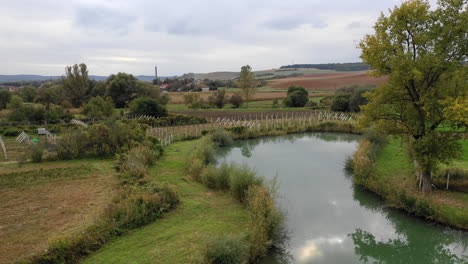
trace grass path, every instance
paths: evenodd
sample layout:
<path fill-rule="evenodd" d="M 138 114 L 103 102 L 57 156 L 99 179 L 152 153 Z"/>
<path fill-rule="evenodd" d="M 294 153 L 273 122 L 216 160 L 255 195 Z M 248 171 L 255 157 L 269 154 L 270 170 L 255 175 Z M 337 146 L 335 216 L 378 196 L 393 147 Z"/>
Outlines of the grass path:
<path fill-rule="evenodd" d="M 177 187 L 182 203 L 175 209 L 166 214 L 163 218 L 117 239 L 84 261 L 86 263 L 203 263 L 203 250 L 208 240 L 224 233 L 240 234 L 245 232 L 246 226 L 247 211 L 236 201 L 227 194 L 215 192 L 192 180 L 184 174 L 185 153 L 189 148 L 192 142 L 181 142 L 169 145 L 163 157 L 149 173 L 159 182 L 167 182 Z"/>

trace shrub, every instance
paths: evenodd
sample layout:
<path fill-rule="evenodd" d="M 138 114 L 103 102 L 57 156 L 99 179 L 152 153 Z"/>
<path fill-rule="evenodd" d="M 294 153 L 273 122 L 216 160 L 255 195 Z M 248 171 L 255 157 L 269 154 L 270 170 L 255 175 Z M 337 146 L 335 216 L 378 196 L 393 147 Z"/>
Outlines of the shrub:
<path fill-rule="evenodd" d="M 216 162 L 215 161 L 215 148 L 214 144 L 211 140 L 211 139 L 207 137 L 203 137 L 195 144 L 189 152 L 188 157 L 188 163 L 193 160 L 197 159 L 201 161 L 203 165 L 205 165 Z"/>
<path fill-rule="evenodd" d="M 347 156 L 345 160 L 344 167 L 344 168 L 346 172 L 353 172 L 353 157 L 351 156 Z"/>
<path fill-rule="evenodd" d="M 236 127 L 232 127 L 224 129 L 231 132 L 232 132 L 237 135 L 242 135 L 246 130 L 247 132 L 247 127 L 242 126 L 238 126 Z"/>
<path fill-rule="evenodd" d="M 131 179 L 131 180 L 135 180 L 143 178 L 146 174 L 148 167 L 154 164 L 155 160 L 159 156 L 159 152 L 153 150 L 146 146 L 138 146 L 133 148 L 126 153 L 120 155 L 117 166 L 118 170 L 123 173 L 123 175 Z"/>
<path fill-rule="evenodd" d="M 215 189 L 217 188 L 217 184 L 218 172 L 217 168 L 211 165 L 206 167 L 202 170 L 200 179 L 203 184 L 210 188 Z"/>
<path fill-rule="evenodd" d="M 9 137 L 15 137 L 17 136 L 22 132 L 18 129 L 14 128 L 10 128 L 6 129 L 3 133 L 4 136 Z"/>
<path fill-rule="evenodd" d="M 212 264 L 234 264 L 243 263 L 247 260 L 248 254 L 248 245 L 245 240 L 235 236 L 231 235 L 224 235 L 224 236 L 214 239 L 208 242 L 206 251 L 205 256 L 205 262 Z"/>
<path fill-rule="evenodd" d="M 372 147 L 372 143 L 367 140 L 363 140 L 360 144 L 357 150 L 354 155 L 353 160 L 353 166 L 354 176 L 358 183 L 363 183 L 373 175 L 374 171 L 375 164 L 369 155 L 369 153 Z"/>
<path fill-rule="evenodd" d="M 193 178 L 199 182 L 204 169 L 204 166 L 203 161 L 198 158 L 192 158 L 186 162 L 186 170 L 189 175 Z"/>
<path fill-rule="evenodd" d="M 114 107 L 114 103 L 113 103 L 111 98 L 110 97 L 106 97 L 105 99 L 100 96 L 98 96 L 91 98 L 91 100 L 84 106 L 83 110 L 83 114 L 91 118 L 98 118 L 111 117 L 113 112 Z"/>
<path fill-rule="evenodd" d="M 226 130 L 222 129 L 217 129 L 211 134 L 211 138 L 213 142 L 219 146 L 228 146 L 233 144 L 233 140 L 231 136 Z"/>
<path fill-rule="evenodd" d="M 87 137 L 85 132 L 79 129 L 68 129 L 64 130 L 63 134 L 60 138 L 57 145 L 56 150 L 58 158 L 62 160 L 66 160 L 80 158 L 84 157 L 85 153 L 87 152 L 87 148 L 86 144 L 87 140 Z"/>
<path fill-rule="evenodd" d="M 308 92 L 304 87 L 298 86 L 290 86 L 288 89 L 287 96 L 283 101 L 284 104 L 289 107 L 304 107 L 308 101 L 309 100 L 308 96 Z"/>
<path fill-rule="evenodd" d="M 217 170 L 216 187 L 218 189 L 227 190 L 231 189 L 230 188 L 231 168 L 232 167 L 225 163 L 222 163 Z"/>
<path fill-rule="evenodd" d="M 196 93 L 186 93 L 188 94 L 184 94 L 184 100 L 185 104 L 190 108 L 195 109 L 203 108 L 202 109 L 208 108 L 208 106 L 203 99 L 203 98 L 200 97 L 200 94 Z"/>
<path fill-rule="evenodd" d="M 163 117 L 168 115 L 167 109 L 158 100 L 147 97 L 142 97 L 144 98 L 138 98 L 134 100 L 130 103 L 130 112 L 135 115 L 146 115 L 154 117 Z"/>
<path fill-rule="evenodd" d="M 337 94 L 334 98 L 331 105 L 331 109 L 332 111 L 349 112 L 349 106 L 350 98 L 350 94 L 346 93 L 342 93 L 344 94 Z"/>
<path fill-rule="evenodd" d="M 238 108 L 242 106 L 243 102 L 243 98 L 238 94 L 233 94 L 230 99 L 229 102 L 232 104 L 233 108 Z"/>
<path fill-rule="evenodd" d="M 226 90 L 224 89 L 217 89 L 208 99 L 208 101 L 210 105 L 215 106 L 220 109 L 223 108 L 227 101 L 226 96 Z"/>
<path fill-rule="evenodd" d="M 39 163 L 43 161 L 43 157 L 45 149 L 45 148 L 44 144 L 40 143 L 33 143 L 28 149 L 29 155 L 31 159 L 31 161 L 35 163 Z"/>
<path fill-rule="evenodd" d="M 263 183 L 263 179 L 257 176 L 256 172 L 245 165 L 239 165 L 231 164 L 230 169 L 230 191 L 234 198 L 235 198 L 241 202 L 244 202 L 248 188 L 252 185 L 260 185 Z"/>
<path fill-rule="evenodd" d="M 278 108 L 279 107 L 279 103 L 278 99 L 274 99 L 272 104 L 272 108 Z"/>

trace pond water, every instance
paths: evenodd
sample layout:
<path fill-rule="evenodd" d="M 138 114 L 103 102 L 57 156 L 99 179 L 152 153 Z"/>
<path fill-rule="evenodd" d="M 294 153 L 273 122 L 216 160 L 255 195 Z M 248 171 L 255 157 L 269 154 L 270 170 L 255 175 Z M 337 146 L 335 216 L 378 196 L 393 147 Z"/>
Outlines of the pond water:
<path fill-rule="evenodd" d="M 335 133 L 309 133 L 303 134 L 238 141 L 233 146 L 221 148 L 218 154 L 218 161 L 245 163 L 267 179 L 277 178 L 279 182 L 280 205 L 287 215 L 287 225 L 290 235 L 289 240 L 283 251 L 272 252 L 262 259 L 261 263 L 423 263 L 468 263 L 468 232 L 457 230 L 427 222 L 394 209 L 385 207 L 383 202 L 376 196 L 353 184 L 351 176 L 346 174 L 343 168 L 346 157 L 354 152 L 360 136 Z"/>

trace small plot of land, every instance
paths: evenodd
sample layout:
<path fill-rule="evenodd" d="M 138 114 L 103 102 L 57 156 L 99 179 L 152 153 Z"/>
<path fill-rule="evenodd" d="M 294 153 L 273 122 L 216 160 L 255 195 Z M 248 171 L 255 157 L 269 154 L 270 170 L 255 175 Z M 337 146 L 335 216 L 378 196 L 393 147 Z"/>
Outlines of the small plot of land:
<path fill-rule="evenodd" d="M 356 84 L 366 84 L 379 85 L 384 83 L 387 79 L 387 77 L 378 77 L 369 76 L 368 72 L 353 72 L 349 73 L 335 73 L 313 74 L 290 78 L 281 79 L 275 80 L 270 81 L 269 85 L 271 88 L 282 89 L 286 89 L 290 86 L 302 86 L 307 89 L 324 90 L 335 90 L 341 87 Z"/>
<path fill-rule="evenodd" d="M 84 263 L 130 263 L 157 263 L 203 263 L 203 253 L 206 246 L 206 242 L 215 237 L 226 233 L 243 234 L 246 229 L 247 210 L 229 195 L 213 191 L 187 177 L 184 172 L 185 153 L 191 146 L 192 142 L 178 142 L 171 145 L 166 149 L 165 154 L 155 167 L 151 169 L 150 174 L 161 182 L 167 182 L 175 186 L 180 196 L 181 204 L 155 222 L 139 229 L 133 231 L 123 237 L 119 238 L 84 261 Z"/>
<path fill-rule="evenodd" d="M 46 249 L 50 241 L 59 236 L 66 236 L 80 231 L 90 225 L 112 199 L 115 180 L 113 165 L 112 161 L 97 161 L 86 161 L 52 162 L 37 164 L 26 164 L 20 167 L 15 164 L 0 164 L 0 211 L 2 215 L 0 219 L 0 263 L 13 263 L 18 260 L 26 258 Z"/>
<path fill-rule="evenodd" d="M 389 144 L 383 148 L 376 161 L 377 175 L 389 183 L 399 187 L 397 189 L 410 191 L 414 195 L 426 198 L 430 198 L 433 203 L 439 206 L 447 208 L 447 210 L 458 210 L 459 213 L 468 215 L 468 193 L 464 192 L 450 191 L 443 189 L 436 189 L 428 196 L 419 190 L 416 183 L 416 177 L 414 173 L 413 165 L 407 153 L 401 143 L 401 139 L 392 139 Z M 464 140 L 462 141 L 464 156 L 454 161 L 454 165 L 466 169 L 466 159 L 468 155 L 468 141 Z"/>
<path fill-rule="evenodd" d="M 0 162 L 7 161 L 16 161 L 21 159 L 24 155 L 24 151 L 27 146 L 27 144 L 21 144 L 17 142 L 16 142 L 15 138 L 11 137 L 2 137 L 6 148 L 7 155 L 7 159 L 6 160 L 2 149 L 0 146 Z"/>

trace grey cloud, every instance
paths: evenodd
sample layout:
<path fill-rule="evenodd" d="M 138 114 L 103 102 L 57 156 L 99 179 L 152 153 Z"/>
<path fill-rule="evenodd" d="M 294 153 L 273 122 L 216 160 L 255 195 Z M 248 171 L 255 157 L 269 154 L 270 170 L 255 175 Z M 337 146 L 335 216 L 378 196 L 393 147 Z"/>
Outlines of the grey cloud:
<path fill-rule="evenodd" d="M 302 25 L 308 25 L 313 27 L 314 28 L 324 28 L 328 25 L 327 24 L 324 20 L 318 19 L 308 19 L 297 17 L 284 17 L 280 18 L 276 18 L 268 21 L 264 23 L 264 26 L 270 29 L 279 30 L 291 30 L 296 28 Z"/>
<path fill-rule="evenodd" d="M 114 32 L 120 34 L 124 34 L 128 32 L 132 23 L 136 21 L 137 17 L 133 15 L 124 13 L 120 11 L 108 8 L 98 7 L 82 7 L 77 10 L 76 23 L 80 26 L 89 30 L 102 30 Z"/>
<path fill-rule="evenodd" d="M 363 26 L 361 22 L 357 21 L 352 21 L 354 22 L 349 23 L 347 26 L 348 29 L 352 29 L 359 28 Z"/>

